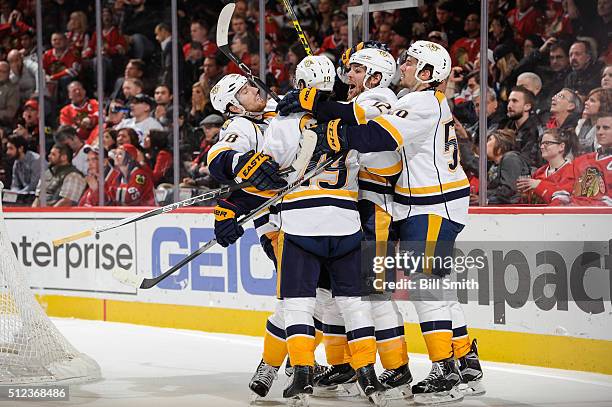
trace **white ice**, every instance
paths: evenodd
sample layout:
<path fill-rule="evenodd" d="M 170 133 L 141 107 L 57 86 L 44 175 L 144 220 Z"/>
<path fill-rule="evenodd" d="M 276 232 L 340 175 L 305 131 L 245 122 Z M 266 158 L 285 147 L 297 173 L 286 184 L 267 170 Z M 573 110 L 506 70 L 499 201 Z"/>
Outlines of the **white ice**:
<path fill-rule="evenodd" d="M 101 366 L 104 378 L 98 382 L 71 386 L 70 402 L 38 403 L 18 402 L 15 407 L 61 405 L 66 406 L 111 407 L 171 407 L 246 406 L 249 402 L 248 382 L 260 359 L 263 341 L 261 337 L 254 337 L 211 333 L 106 322 L 52 318 L 62 332 L 78 349 L 94 358 Z M 612 406 L 612 376 L 489 362 L 484 362 L 486 394 L 480 397 L 473 397 L 452 405 L 471 406 L 587 406 L 591 407 Z M 268 401 L 259 405 L 266 406 L 283 406 L 284 402 L 281 395 L 286 379 L 283 372 L 275 382 Z M 421 379 L 428 373 L 430 365 L 425 355 L 411 355 L 410 367 L 414 377 Z M 345 401 L 311 398 L 310 406 L 368 406 L 366 401 L 354 398 Z M 316 358 L 324 362 L 324 351 L 319 347 Z M 390 406 L 409 405 L 406 401 L 393 401 Z M 480 343 L 481 348 L 496 344 Z"/>

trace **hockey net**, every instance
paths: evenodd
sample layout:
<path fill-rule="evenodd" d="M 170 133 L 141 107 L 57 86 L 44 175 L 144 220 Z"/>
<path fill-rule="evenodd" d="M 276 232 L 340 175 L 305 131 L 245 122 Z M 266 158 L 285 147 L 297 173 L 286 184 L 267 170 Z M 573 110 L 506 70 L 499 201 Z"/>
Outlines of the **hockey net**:
<path fill-rule="evenodd" d="M 59 331 L 47 316 L 31 291 L 23 268 L 15 256 L 7 231 L 2 210 L 2 204 L 0 203 L 0 351 L 0 384 L 27 384 L 72 383 L 94 380 L 100 377 L 100 368 L 94 360 L 76 350 Z M 0 182 L 0 196 L 2 187 Z"/>

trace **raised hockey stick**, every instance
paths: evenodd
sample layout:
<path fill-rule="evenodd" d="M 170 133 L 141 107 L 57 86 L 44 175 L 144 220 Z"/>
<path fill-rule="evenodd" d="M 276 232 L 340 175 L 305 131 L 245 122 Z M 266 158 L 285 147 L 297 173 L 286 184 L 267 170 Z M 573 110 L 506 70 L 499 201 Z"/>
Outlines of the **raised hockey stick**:
<path fill-rule="evenodd" d="M 127 285 L 142 289 L 150 289 L 206 251 L 217 243 L 216 239 L 213 239 L 177 263 L 168 270 L 156 277 L 152 278 L 145 278 L 125 269 L 117 268 L 113 270 L 113 276 L 119 281 Z M 281 200 L 286 195 L 297 188 L 305 182 L 325 171 L 327 167 L 341 157 L 345 153 L 339 153 L 325 160 L 325 161 L 297 179 L 292 183 L 281 190 L 274 196 L 249 213 L 244 216 L 237 222 L 242 225 L 254 218 L 258 213 Z"/>
<path fill-rule="evenodd" d="M 313 55 L 308 40 L 303 31 L 295 13 L 293 6 L 290 0 L 282 0 L 284 6 L 288 13 L 294 27 L 297 33 L 299 39 L 307 55 L 309 56 Z"/>
<path fill-rule="evenodd" d="M 222 10 L 219 16 L 217 27 L 216 40 L 217 38 L 217 46 L 228 58 L 234 62 L 250 81 L 252 81 L 260 90 L 269 95 L 278 103 L 281 99 L 258 77 L 253 74 L 249 67 L 240 60 L 231 50 L 228 44 L 229 28 L 231 23 L 231 19 L 235 8 L 235 3 L 228 3 Z"/>
<path fill-rule="evenodd" d="M 74 241 L 136 222 L 158 215 L 170 212 L 183 207 L 191 206 L 197 203 L 216 198 L 252 185 L 249 181 L 244 181 L 233 185 L 222 187 L 188 199 L 150 210 L 144 213 L 132 216 L 113 223 L 93 228 L 52 241 L 54 246 L 59 246 Z M 279 171 L 279 176 L 285 176 L 296 171 L 300 177 L 303 174 L 311 158 L 317 143 L 317 137 L 315 133 L 311 131 L 303 131 L 300 143 L 300 148 L 291 166 Z"/>

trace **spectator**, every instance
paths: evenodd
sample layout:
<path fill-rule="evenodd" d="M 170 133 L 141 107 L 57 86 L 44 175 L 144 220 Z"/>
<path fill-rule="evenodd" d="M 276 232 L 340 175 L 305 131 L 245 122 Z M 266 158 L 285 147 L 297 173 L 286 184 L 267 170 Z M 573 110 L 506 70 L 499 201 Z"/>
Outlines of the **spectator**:
<path fill-rule="evenodd" d="M 538 169 L 531 178 L 525 178 L 517 180 L 517 188 L 521 193 L 525 194 L 531 191 L 535 196 L 529 199 L 529 203 L 542 203 L 551 204 L 559 195 L 554 193 L 560 188 L 571 188 L 574 182 L 573 168 L 571 162 L 573 156 L 576 139 L 575 135 L 570 130 L 562 131 L 555 129 L 547 129 L 544 133 L 540 142 L 541 155 L 547 163 Z"/>
<path fill-rule="evenodd" d="M 148 165 L 152 170 L 153 183 L 156 187 L 161 183 L 173 183 L 173 173 L 172 169 L 173 163 L 173 156 L 169 149 L 168 140 L 169 136 L 166 131 L 155 130 L 151 130 L 144 140 L 145 159 Z"/>
<path fill-rule="evenodd" d="M 247 30 L 248 28 L 245 15 L 242 15 L 238 13 L 234 13 L 234 15 L 231 21 L 232 41 L 235 36 L 241 37 L 246 36 L 248 32 Z"/>
<path fill-rule="evenodd" d="M 515 42 L 522 47 L 524 40 L 530 35 L 543 33 L 544 24 L 544 20 L 540 11 L 533 6 L 533 0 L 517 0 L 515 8 L 509 11 L 507 18 L 515 33 Z"/>
<path fill-rule="evenodd" d="M 150 130 L 163 130 L 163 127 L 155 118 L 151 117 L 151 113 L 154 108 L 155 104 L 154 100 L 147 95 L 143 94 L 138 94 L 131 99 L 131 118 L 125 119 L 117 125 L 118 130 L 127 127 L 135 128 L 139 135 L 139 141 L 138 145 L 143 145 L 144 137 L 148 134 Z"/>
<path fill-rule="evenodd" d="M 332 17 L 331 23 L 332 33 L 323 39 L 321 46 L 315 54 L 320 54 L 329 50 L 335 50 L 341 47 L 342 40 L 341 31 L 342 26 L 346 25 L 347 19 L 347 15 L 341 11 L 337 10 L 333 12 Z"/>
<path fill-rule="evenodd" d="M 600 77 L 603 67 L 601 63 L 597 61 L 590 43 L 584 40 L 579 40 L 574 42 L 570 48 L 569 57 L 570 63 L 572 70 L 565 80 L 565 87 L 576 90 L 582 95 L 586 95 L 593 89 L 600 85 Z"/>
<path fill-rule="evenodd" d="M 552 98 L 550 111 L 552 115 L 546 125 L 547 128 L 576 128 L 583 107 L 581 99 L 574 90 L 568 88 L 564 88 Z"/>
<path fill-rule="evenodd" d="M 183 179 L 183 183 L 189 186 L 194 186 L 212 188 L 218 187 L 218 183 L 210 175 L 207 164 L 207 154 L 210 149 L 218 140 L 220 130 L 224 121 L 221 115 L 213 114 L 206 117 L 200 124 L 204 131 L 199 147 L 190 151 L 194 152 L 198 152 L 198 154 L 189 167 L 189 177 Z"/>
<path fill-rule="evenodd" d="M 434 30 L 443 32 L 447 34 L 449 44 L 453 44 L 458 39 L 463 36 L 464 32 L 461 24 L 455 16 L 455 9 L 453 3 L 449 0 L 443 0 L 437 3 L 435 16 L 437 21 L 434 25 Z"/>
<path fill-rule="evenodd" d="M 77 204 L 86 186 L 86 182 L 84 176 L 71 164 L 72 158 L 72 149 L 66 145 L 56 144 L 51 148 L 49 155 L 49 167 L 44 174 L 44 184 L 46 187 L 46 202 L 48 206 L 59 207 L 73 206 Z M 40 207 L 40 187 L 41 183 L 39 182 L 36 192 L 36 198 L 31 207 Z"/>
<path fill-rule="evenodd" d="M 77 81 L 72 81 L 68 87 L 68 95 L 71 103 L 63 107 L 60 111 L 60 125 L 65 125 L 72 126 L 77 130 L 77 134 L 80 139 L 84 141 L 88 139 L 92 130 L 98 124 L 99 109 L 97 100 L 87 98 L 85 89 L 81 83 Z"/>
<path fill-rule="evenodd" d="M 200 76 L 200 81 L 206 81 L 209 87 L 212 88 L 224 75 L 222 66 L 219 62 L 217 57 L 205 57 L 203 64 L 203 73 L 201 77 Z"/>
<path fill-rule="evenodd" d="M 13 49 L 8 54 L 7 60 L 10 66 L 10 74 L 9 78 L 12 83 L 16 84 L 19 90 L 20 98 L 20 104 L 24 103 L 27 100 L 36 92 L 38 92 L 37 80 L 38 70 L 38 64 L 34 60 L 28 59 L 24 59 L 21 53 L 17 50 Z"/>
<path fill-rule="evenodd" d="M 39 145 L 38 146 L 39 130 L 38 102 L 34 99 L 26 101 L 22 115 L 23 122 L 18 124 L 13 133 L 23 136 L 27 140 L 27 149 L 34 151 L 38 151 Z"/>
<path fill-rule="evenodd" d="M 116 149 L 114 161 L 116 162 L 113 169 L 109 174 L 107 180 L 107 193 L 113 205 L 124 206 L 151 206 L 155 205 L 154 194 L 154 187 L 151 175 L 150 170 L 142 166 L 138 160 L 138 150 L 134 145 L 127 143 L 120 146 Z"/>
<path fill-rule="evenodd" d="M 571 68 L 569 58 L 569 51 L 566 44 L 552 37 L 554 41 L 548 40 L 543 45 L 541 49 L 544 49 L 544 52 L 549 49 L 549 70 L 543 85 L 543 89 L 545 89 L 545 96 L 549 98 L 556 94 L 560 90 L 562 89 L 566 79 L 571 71 Z"/>
<path fill-rule="evenodd" d="M 612 65 L 608 65 L 604 70 L 601 76 L 601 87 L 607 89 L 612 89 Z"/>
<path fill-rule="evenodd" d="M 143 82 L 138 79 L 132 78 L 128 78 L 123 81 L 122 90 L 124 97 L 124 101 L 128 101 L 137 95 L 143 94 Z"/>
<path fill-rule="evenodd" d="M 10 158 L 15 160 L 12 169 L 12 181 L 10 190 L 18 193 L 25 194 L 34 193 L 40 178 L 40 155 L 32 151 L 27 150 L 27 140 L 22 136 L 14 134 L 8 137 L 7 148 L 7 154 Z"/>
<path fill-rule="evenodd" d="M 512 44 L 514 41 L 512 28 L 509 24 L 508 20 L 502 15 L 495 15 L 490 19 L 489 30 L 490 33 L 489 38 L 489 49 L 493 50 L 498 46 L 504 44 Z"/>
<path fill-rule="evenodd" d="M 455 41 L 450 50 L 453 66 L 463 65 L 469 62 L 473 63 L 480 50 L 480 18 L 478 14 L 474 13 L 469 13 L 464 24 L 464 29 L 466 36 Z"/>
<path fill-rule="evenodd" d="M 190 84 L 196 82 L 199 78 L 203 62 L 203 52 L 201 44 L 198 42 L 193 42 L 188 44 L 190 46 L 188 55 L 185 58 L 185 65 L 184 70 L 182 74 L 182 80 Z M 252 70 L 255 72 L 260 72 L 257 70 Z"/>
<path fill-rule="evenodd" d="M 163 84 L 172 84 L 172 60 L 171 29 L 166 23 L 160 23 L 155 28 L 155 39 L 159 42 L 161 49 L 161 66 L 160 73 L 158 77 L 158 83 Z M 178 67 L 176 68 L 179 72 L 183 72 L 184 68 L 184 58 L 182 53 L 179 53 L 178 58 Z"/>
<path fill-rule="evenodd" d="M 116 75 L 113 68 L 115 65 L 119 66 L 124 64 L 123 57 L 127 51 L 128 46 L 124 36 L 120 32 L 113 20 L 112 10 L 106 6 L 102 11 L 102 36 L 103 45 L 102 52 L 104 80 L 105 91 L 111 90 L 110 87 Z M 97 45 L 97 36 L 95 31 L 83 53 L 83 59 L 92 59 L 93 68 L 95 74 L 97 71 L 96 53 Z"/>
<path fill-rule="evenodd" d="M 67 101 L 66 91 L 68 84 L 76 78 L 80 71 L 81 67 L 81 63 L 80 59 L 68 46 L 68 41 L 65 35 L 60 32 L 52 33 L 51 40 L 52 48 L 45 52 L 43 58 L 43 67 L 45 71 L 47 82 L 54 82 L 53 89 L 57 90 L 57 98 L 59 103 L 63 104 Z M 52 94 L 55 92 L 49 92 Z"/>
<path fill-rule="evenodd" d="M 118 147 L 127 143 L 135 146 L 139 146 L 139 134 L 132 128 L 122 128 L 117 131 L 116 143 Z"/>
<path fill-rule="evenodd" d="M 317 33 L 319 37 L 324 38 L 332 33 L 332 27 L 331 25 L 334 5 L 332 0 L 320 0 L 318 6 L 318 12 L 319 16 L 318 27 Z M 375 25 L 374 26 L 375 28 L 380 25 L 375 23 L 377 22 L 376 16 L 378 12 L 373 13 Z"/>
<path fill-rule="evenodd" d="M 234 36 L 231 46 L 231 50 L 244 64 L 249 65 L 251 64 L 251 53 L 253 50 L 253 46 L 250 42 L 248 36 Z M 226 73 L 229 74 L 234 73 L 238 74 L 242 74 L 242 70 L 232 61 L 228 65 L 226 69 Z"/>
<path fill-rule="evenodd" d="M 172 102 L 173 96 L 169 86 L 164 84 L 161 84 L 155 89 L 154 98 L 156 105 L 154 113 L 154 116 L 157 121 L 159 121 L 162 126 L 167 127 L 171 126 L 172 122 L 171 121 L 167 121 L 166 117 L 172 117 Z M 171 113 L 167 116 L 168 111 Z"/>
<path fill-rule="evenodd" d="M 514 204 L 519 202 L 520 196 L 518 193 L 516 183 L 520 176 L 530 175 L 530 167 L 524 157 L 515 150 L 515 132 L 508 129 L 494 131 L 488 136 L 486 153 L 489 160 L 493 162 L 489 172 L 487 199 L 489 204 Z"/>
<path fill-rule="evenodd" d="M 74 128 L 68 125 L 64 125 L 59 127 L 54 137 L 55 143 L 62 145 L 67 145 L 72 151 L 71 163 L 75 167 L 83 174 L 87 174 L 87 155 L 86 150 L 92 147 L 83 142 Z"/>
<path fill-rule="evenodd" d="M 197 127 L 202 120 L 209 115 L 216 112 L 212 106 L 210 99 L 210 91 L 205 83 L 201 82 L 197 82 L 192 87 L 192 91 L 191 106 L 189 111 L 188 120 L 189 124 L 194 127 Z"/>
<path fill-rule="evenodd" d="M 154 30 L 155 26 L 160 19 L 154 8 L 146 7 L 145 0 L 131 0 L 125 8 L 125 13 L 122 20 L 121 27 L 121 31 L 125 36 L 130 48 L 129 52 L 132 58 L 144 60 L 149 58 L 154 53 Z"/>
<path fill-rule="evenodd" d="M 108 129 L 113 128 L 126 118 L 130 111 L 130 108 L 126 106 L 124 101 L 120 99 L 115 99 L 110 102 L 108 109 L 108 113 L 104 122 L 104 130 Z M 88 139 L 87 139 L 86 143 L 93 147 L 97 146 L 99 141 L 99 127 L 97 124 L 92 130 Z"/>
<path fill-rule="evenodd" d="M 550 99 L 545 98 L 542 93 L 542 80 L 538 75 L 532 72 L 524 72 L 517 77 L 516 86 L 522 86 L 532 92 L 535 97 L 535 105 L 533 108 L 535 114 L 537 115 L 541 122 L 545 122 L 545 115 L 547 115 L 550 108 Z"/>
<path fill-rule="evenodd" d="M 66 36 L 69 46 L 77 56 L 82 57 L 84 52 L 89 45 L 90 39 L 88 32 L 87 15 L 82 11 L 75 11 L 71 13 L 67 26 L 67 30 Z"/>
<path fill-rule="evenodd" d="M 9 80 L 10 72 L 10 65 L 5 61 L 0 61 L 0 126 L 12 128 L 19 105 L 19 90 L 18 86 Z"/>
<path fill-rule="evenodd" d="M 117 130 L 111 129 L 107 129 L 104 131 L 103 138 L 103 146 L 104 150 L 108 152 L 116 148 L 117 146 L 117 137 L 118 133 Z M 91 148 L 96 148 L 95 146 Z"/>
<path fill-rule="evenodd" d="M 204 57 L 214 57 L 217 51 L 217 47 L 215 43 L 209 40 L 208 36 L 209 32 L 209 26 L 205 21 L 201 20 L 195 20 L 191 22 L 190 29 L 191 42 L 186 43 L 183 47 L 183 51 L 185 59 L 188 59 L 193 42 L 199 43 Z"/>
<path fill-rule="evenodd" d="M 578 122 L 575 132 L 578 139 L 578 154 L 585 154 L 595 151 L 599 146 L 595 143 L 596 133 L 595 123 L 599 112 L 607 112 L 612 111 L 612 89 L 595 88 L 588 95 L 582 115 Z"/>
<path fill-rule="evenodd" d="M 115 82 L 114 88 L 111 94 L 111 99 L 122 99 L 126 100 L 133 95 L 127 97 L 123 92 L 123 88 L 125 80 L 130 79 L 138 79 L 142 81 L 144 76 L 144 62 L 139 59 L 132 59 L 128 61 L 128 62 L 124 70 L 124 76 L 117 79 Z M 142 93 L 144 86 L 141 82 L 141 92 L 137 93 Z"/>
<path fill-rule="evenodd" d="M 497 129 L 506 116 L 506 110 L 501 108 L 501 105 L 498 101 L 494 90 L 488 87 L 487 94 L 487 101 L 486 105 L 487 119 L 487 134 Z M 477 88 L 472 96 L 476 116 L 479 117 L 481 104 L 480 92 L 480 88 Z M 466 129 L 473 137 L 476 143 L 479 139 L 479 121 L 477 120 L 474 124 Z"/>
<path fill-rule="evenodd" d="M 34 34 L 33 30 L 27 30 L 20 35 L 19 40 L 21 48 L 19 50 L 20 54 L 24 57 L 24 60 L 31 60 L 35 62 L 38 61 L 36 53 L 37 52 L 34 40 Z"/>
<path fill-rule="evenodd" d="M 508 99 L 507 114 L 507 119 L 500 123 L 500 129 L 510 129 L 516 132 L 514 143 L 519 151 L 532 166 L 541 166 L 541 158 L 538 151 L 538 144 L 541 124 L 538 121 L 536 116 L 531 113 L 535 102 L 535 98 L 532 92 L 523 87 L 518 86 L 513 88 Z"/>
<path fill-rule="evenodd" d="M 600 146 L 597 151 L 579 156 L 573 162 L 574 177 L 575 181 L 573 187 L 565 189 L 559 187 L 559 194 L 563 194 L 566 201 L 571 205 L 600 206 L 612 206 L 612 116 L 612 112 L 601 112 L 596 123 L 596 134 L 597 142 Z"/>
<path fill-rule="evenodd" d="M 86 178 L 87 187 L 80 199 L 78 206 L 92 207 L 100 205 L 98 189 L 99 183 L 98 176 L 99 178 L 99 149 L 95 148 L 87 148 L 87 162 L 88 166 Z M 112 169 L 106 154 L 106 150 L 103 150 L 104 158 L 104 172 L 106 178 Z M 105 195 L 105 204 L 111 203 L 111 198 Z"/>

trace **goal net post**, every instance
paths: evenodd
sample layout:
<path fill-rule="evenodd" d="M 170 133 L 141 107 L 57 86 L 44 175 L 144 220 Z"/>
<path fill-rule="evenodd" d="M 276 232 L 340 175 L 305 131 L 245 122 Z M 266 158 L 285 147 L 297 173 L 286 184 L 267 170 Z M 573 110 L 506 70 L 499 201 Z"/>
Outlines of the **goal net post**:
<path fill-rule="evenodd" d="M 99 366 L 94 360 L 78 351 L 59 331 L 46 314 L 31 290 L 24 269 L 15 256 L 8 233 L 0 199 L 0 376 L 0 385 L 15 384 L 37 384 L 76 383 L 99 379 L 101 375 Z M 0 197 L 3 186 L 0 181 Z"/>

